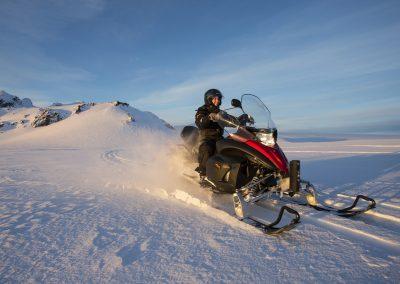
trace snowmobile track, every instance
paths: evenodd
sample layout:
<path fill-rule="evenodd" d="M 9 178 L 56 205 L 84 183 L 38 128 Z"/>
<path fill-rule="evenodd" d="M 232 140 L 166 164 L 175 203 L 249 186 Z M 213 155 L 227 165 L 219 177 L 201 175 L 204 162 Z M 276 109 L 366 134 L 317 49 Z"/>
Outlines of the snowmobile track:
<path fill-rule="evenodd" d="M 123 151 L 119 149 L 113 149 L 115 150 L 104 151 L 106 152 L 102 153 L 101 158 L 105 161 L 114 164 L 127 164 L 132 162 L 132 160 L 124 158 L 120 153 Z"/>

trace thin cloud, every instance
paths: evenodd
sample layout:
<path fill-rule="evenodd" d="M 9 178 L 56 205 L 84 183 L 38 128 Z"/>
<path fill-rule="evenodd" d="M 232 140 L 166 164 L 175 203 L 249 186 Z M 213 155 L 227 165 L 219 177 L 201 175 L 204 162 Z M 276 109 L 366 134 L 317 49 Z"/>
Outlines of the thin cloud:
<path fill-rule="evenodd" d="M 388 123 L 395 121 L 399 121 L 398 116 L 398 108 L 399 100 L 393 99 L 389 99 L 371 106 L 367 106 L 363 105 L 359 106 L 352 106 L 345 109 L 338 110 L 337 108 L 331 109 L 325 109 L 322 114 L 312 110 L 302 113 L 295 117 L 281 117 L 276 119 L 278 126 L 286 131 L 310 129 L 326 129 L 333 128 L 354 129 L 358 126 L 379 125 L 384 126 Z M 294 120 L 297 123 L 293 123 Z"/>
<path fill-rule="evenodd" d="M 357 33 L 332 34 L 312 43 L 299 41 L 294 30 L 289 33 L 281 33 L 277 31 L 275 36 L 268 37 L 263 41 L 258 39 L 247 46 L 234 44 L 235 48 L 229 50 L 203 62 L 187 79 L 166 89 L 162 89 L 135 101 L 143 105 L 154 105 L 165 108 L 164 113 L 169 115 L 173 120 L 181 122 L 182 118 L 178 117 L 166 109 L 175 107 L 176 102 L 187 101 L 188 110 L 193 108 L 192 100 L 187 98 L 196 94 L 200 94 L 210 87 L 217 87 L 230 93 L 243 93 L 248 90 L 268 99 L 270 105 L 279 106 L 284 113 L 294 109 L 293 115 L 298 111 L 298 104 L 304 109 L 310 107 L 310 99 L 316 108 L 316 116 L 300 119 L 291 115 L 284 119 L 284 114 L 276 116 L 282 120 L 283 125 L 298 127 L 318 118 L 325 122 L 320 126 L 326 126 L 335 121 L 336 117 L 324 115 L 324 109 L 333 109 L 337 111 L 341 104 L 355 103 L 364 97 L 364 101 L 374 104 L 386 96 L 391 96 L 390 92 L 386 95 L 381 93 L 386 87 L 398 88 L 397 80 L 393 80 L 388 77 L 375 80 L 367 76 L 388 72 L 395 72 L 400 69 L 400 62 L 397 48 L 400 44 L 400 39 L 397 35 L 400 28 L 397 22 L 388 25 L 361 31 Z M 318 32 L 323 34 L 325 28 L 329 30 L 338 26 L 348 24 L 351 19 L 347 16 L 342 19 L 337 19 L 326 27 L 320 27 Z M 280 34 L 280 41 L 286 41 L 292 47 L 282 52 L 273 41 Z M 282 106 L 282 95 L 286 98 L 297 98 L 293 101 L 288 101 Z M 361 114 L 368 110 L 368 104 L 363 104 L 359 112 Z M 313 27 L 309 32 L 302 30 L 303 36 L 310 35 L 316 31 Z M 370 14 L 378 8 L 358 13 L 360 16 Z M 384 104 L 380 109 L 384 114 L 386 107 L 389 111 L 390 106 Z M 344 117 L 350 118 L 353 114 L 349 111 Z M 284 26 L 282 30 L 290 31 L 289 27 Z M 399 107 L 399 100 L 392 103 Z M 346 118 L 339 122 L 345 124 Z M 300 96 L 303 92 L 304 100 Z"/>
<path fill-rule="evenodd" d="M 55 37 L 62 28 L 71 23 L 89 19 L 98 15 L 105 9 L 105 0 L 83 0 L 77 1 L 73 0 L 55 1 L 38 1 L 22 0 L 24 1 L 3 0 L 0 4 L 0 30 L 7 31 L 30 37 L 37 40 L 46 39 L 50 37 Z"/>
<path fill-rule="evenodd" d="M 9 49 L 5 50 L 0 47 L 0 61 L 2 68 L 0 68 L 0 75 L 2 84 L 16 85 L 23 83 L 35 82 L 50 83 L 64 83 L 68 84 L 83 81 L 90 81 L 94 79 L 94 75 L 88 71 L 78 67 L 67 66 L 48 56 L 38 51 L 27 54 L 22 54 L 17 51 Z"/>
<path fill-rule="evenodd" d="M 167 89 L 154 92 L 147 96 L 135 101 L 141 104 L 169 104 L 183 99 L 190 94 L 204 92 L 205 88 L 212 86 L 222 86 L 230 89 L 234 86 L 242 85 L 247 87 L 263 85 L 265 89 L 269 89 L 300 85 L 317 80 L 331 80 L 343 78 L 349 78 L 362 75 L 393 70 L 400 68 L 400 62 L 388 57 L 380 57 L 376 53 L 359 50 L 363 46 L 370 46 L 377 38 L 372 34 L 360 36 L 352 41 L 347 38 L 330 40 L 304 47 L 283 56 L 274 57 L 271 53 L 270 58 L 260 59 L 252 58 L 250 53 L 247 61 L 252 63 L 244 67 L 240 65 L 232 66 L 232 61 L 224 55 L 223 58 L 228 62 L 220 61 L 208 62 L 204 65 L 213 66 L 217 69 L 225 69 L 219 66 L 230 65 L 230 69 L 220 73 L 213 73 L 206 76 L 189 78 L 184 82 L 173 86 Z M 394 36 L 386 33 L 378 39 L 387 39 Z M 393 32 L 394 27 L 388 31 Z M 261 48 L 269 44 L 265 43 Z M 199 73 L 203 73 L 200 67 Z"/>
<path fill-rule="evenodd" d="M 138 104 L 144 105 L 148 104 L 155 105 L 162 105 L 166 104 L 173 103 L 186 99 L 192 95 L 198 93 L 204 93 L 204 89 L 210 88 L 214 86 L 223 84 L 225 82 L 230 82 L 236 74 L 219 74 L 212 77 L 207 77 L 186 82 L 176 85 L 166 90 L 158 91 L 154 92 L 147 96 L 133 101 Z"/>

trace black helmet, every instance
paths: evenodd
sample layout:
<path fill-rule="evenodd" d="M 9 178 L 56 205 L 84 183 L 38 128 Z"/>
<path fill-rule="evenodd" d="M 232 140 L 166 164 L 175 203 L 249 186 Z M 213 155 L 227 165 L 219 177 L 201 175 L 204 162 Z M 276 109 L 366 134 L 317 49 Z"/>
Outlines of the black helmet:
<path fill-rule="evenodd" d="M 220 105 L 221 104 L 222 94 L 218 89 L 209 89 L 209 90 L 205 92 L 204 97 L 204 101 L 206 105 L 208 105 L 212 104 L 212 102 L 213 98 L 218 97 L 220 101 Z"/>

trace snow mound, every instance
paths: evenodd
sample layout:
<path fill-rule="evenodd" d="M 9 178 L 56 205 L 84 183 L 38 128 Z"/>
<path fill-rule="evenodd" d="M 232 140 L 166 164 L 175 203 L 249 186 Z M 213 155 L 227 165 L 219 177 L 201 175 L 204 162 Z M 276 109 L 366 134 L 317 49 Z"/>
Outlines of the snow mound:
<path fill-rule="evenodd" d="M 55 123 L 69 118 L 74 115 L 78 115 L 89 110 L 97 104 L 91 103 L 77 102 L 68 104 L 64 104 L 59 102 L 53 103 L 50 107 L 42 108 L 34 107 L 30 99 L 28 98 L 21 99 L 2 90 L 0 92 L 0 134 L 16 129 L 48 126 Z M 173 126 L 161 119 L 151 112 L 144 112 L 132 107 L 127 103 L 118 101 L 99 104 L 109 108 L 114 107 L 126 117 L 122 120 L 127 124 L 133 127 L 140 127 L 150 129 L 154 129 L 163 131 L 167 129 L 171 130 L 175 130 Z M 101 106 L 97 111 L 102 108 Z"/>
<path fill-rule="evenodd" d="M 19 97 L 15 96 L 12 95 L 2 90 L 0 92 L 0 108 L 8 108 L 12 107 L 16 108 L 21 107 L 26 107 L 28 108 L 33 106 L 32 102 L 29 98 L 25 98 L 21 100 Z"/>
<path fill-rule="evenodd" d="M 144 137 L 151 137 L 155 139 L 161 136 L 175 134 L 173 127 L 152 113 L 146 111 L 142 111 L 125 104 L 105 103 L 93 104 L 78 103 L 74 104 L 51 106 L 45 109 L 33 108 L 10 111 L 0 117 L 0 121 L 3 125 L 2 128 L 0 123 L 0 136 L 4 143 L 13 143 L 32 146 L 33 144 L 59 147 L 60 146 L 89 147 L 95 145 L 117 147 L 120 145 L 132 144 L 135 139 L 139 136 Z M 16 131 L 6 131 L 14 129 Z"/>

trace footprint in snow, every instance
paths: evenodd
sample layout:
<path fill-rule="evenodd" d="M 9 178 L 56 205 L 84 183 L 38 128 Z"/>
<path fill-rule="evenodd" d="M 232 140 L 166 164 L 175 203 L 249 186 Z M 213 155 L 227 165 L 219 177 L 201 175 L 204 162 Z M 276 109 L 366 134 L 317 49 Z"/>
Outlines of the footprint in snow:
<path fill-rule="evenodd" d="M 122 265 L 125 266 L 130 265 L 145 255 L 143 254 L 147 251 L 151 238 L 147 238 L 144 242 L 140 242 L 129 244 L 121 248 L 121 249 L 115 254 L 122 259 Z"/>
<path fill-rule="evenodd" d="M 111 244 L 117 240 L 118 240 L 118 236 L 122 235 L 126 233 L 125 231 L 117 228 L 109 228 L 98 226 L 97 229 L 97 233 L 93 240 L 92 241 L 93 245 L 98 249 L 105 249 Z"/>

